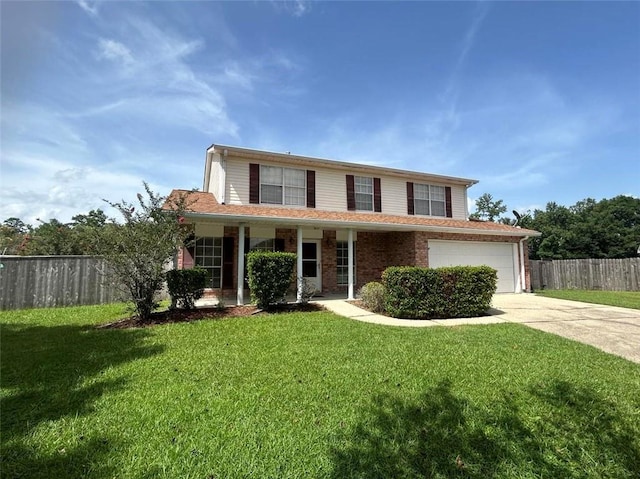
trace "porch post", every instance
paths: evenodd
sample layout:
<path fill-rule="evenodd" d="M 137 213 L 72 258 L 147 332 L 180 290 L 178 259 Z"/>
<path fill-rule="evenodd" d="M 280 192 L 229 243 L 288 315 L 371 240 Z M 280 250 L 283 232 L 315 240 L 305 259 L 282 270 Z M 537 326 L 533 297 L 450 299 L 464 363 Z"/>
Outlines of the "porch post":
<path fill-rule="evenodd" d="M 297 257 L 296 274 L 297 293 L 296 300 L 299 304 L 302 300 L 303 274 L 303 264 L 302 251 L 303 235 L 301 226 L 297 226 L 297 234 L 296 253 Z"/>
<path fill-rule="evenodd" d="M 349 228 L 348 231 L 348 300 L 354 300 L 354 278 L 353 263 L 354 265 L 353 256 L 354 251 L 353 244 L 353 229 Z"/>
<path fill-rule="evenodd" d="M 244 223 L 240 223 L 238 232 L 237 265 L 237 305 L 241 306 L 244 304 L 244 300 L 243 296 L 244 290 L 244 255 L 245 233 L 245 227 Z"/>

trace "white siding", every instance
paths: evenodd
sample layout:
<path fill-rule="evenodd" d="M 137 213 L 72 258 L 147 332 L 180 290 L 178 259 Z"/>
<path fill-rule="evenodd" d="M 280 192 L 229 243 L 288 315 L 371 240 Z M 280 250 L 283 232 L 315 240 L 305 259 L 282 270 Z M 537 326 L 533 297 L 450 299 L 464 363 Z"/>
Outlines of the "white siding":
<path fill-rule="evenodd" d="M 212 193 L 217 200 L 220 201 L 220 184 L 221 164 L 220 162 L 221 158 L 219 154 L 212 154 L 212 159 L 210 167 L 208 188 L 208 192 Z"/>
<path fill-rule="evenodd" d="M 332 211 L 347 211 L 346 184 L 346 173 L 342 171 L 324 169 L 322 170 L 316 170 L 316 209 Z"/>
<path fill-rule="evenodd" d="M 381 193 L 382 213 L 394 215 L 407 215 L 406 180 L 399 178 L 389 178 L 381 177 Z"/>
<path fill-rule="evenodd" d="M 462 186 L 455 186 L 455 185 L 451 187 L 452 216 L 455 219 L 467 219 L 467 212 L 465 206 L 466 202 L 465 200 L 466 192 L 466 188 Z"/>
<path fill-rule="evenodd" d="M 228 204 L 249 204 L 249 162 L 232 158 L 227 158 L 227 170 L 226 195 Z"/>
<path fill-rule="evenodd" d="M 347 211 L 346 186 L 346 176 L 349 171 L 326 168 L 315 168 L 316 196 L 316 209 L 328 211 Z M 283 166 L 291 168 L 295 166 L 255 160 L 251 161 L 228 157 L 227 161 L 226 186 L 226 198 L 228 204 L 249 204 L 249 163 L 254 162 L 262 165 Z M 382 205 L 382 213 L 393 215 L 407 215 L 407 204 L 406 187 L 407 179 L 380 175 L 381 181 Z M 452 204 L 453 219 L 466 219 L 465 202 L 465 187 L 453 185 L 451 188 Z M 435 185 L 446 186 L 446 184 L 430 182 Z M 355 173 L 353 174 L 367 176 L 367 173 Z"/>

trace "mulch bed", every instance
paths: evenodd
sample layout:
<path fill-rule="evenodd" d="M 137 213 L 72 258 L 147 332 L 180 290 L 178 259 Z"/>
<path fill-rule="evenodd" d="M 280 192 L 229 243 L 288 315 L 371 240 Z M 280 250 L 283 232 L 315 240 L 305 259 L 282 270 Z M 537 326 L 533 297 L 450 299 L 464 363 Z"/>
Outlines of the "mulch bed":
<path fill-rule="evenodd" d="M 116 329 L 141 328 L 173 323 L 189 322 L 203 320 L 219 320 L 229 318 L 248 317 L 260 314 L 267 314 L 291 312 L 308 312 L 321 311 L 325 309 L 324 307 L 313 303 L 302 304 L 292 303 L 286 303 L 271 307 L 267 310 L 262 310 L 253 305 L 237 306 L 233 306 L 221 308 L 211 307 L 203 307 L 192 310 L 177 309 L 154 312 L 148 320 L 142 320 L 137 316 L 133 316 L 109 323 L 98 326 L 101 329 Z"/>

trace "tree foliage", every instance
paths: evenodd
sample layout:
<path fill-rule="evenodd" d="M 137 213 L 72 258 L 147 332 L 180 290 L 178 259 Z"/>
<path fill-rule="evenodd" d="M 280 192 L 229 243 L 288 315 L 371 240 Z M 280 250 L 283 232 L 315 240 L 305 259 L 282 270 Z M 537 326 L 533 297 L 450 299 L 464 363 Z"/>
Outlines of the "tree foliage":
<path fill-rule="evenodd" d="M 28 240 L 28 234 L 32 229 L 31 225 L 26 224 L 18 218 L 10 217 L 3 221 L 2 225 L 0 225 L 0 253 L 11 255 L 19 254 Z"/>
<path fill-rule="evenodd" d="M 73 217 L 71 222 L 63 223 L 54 218 L 44 221 L 38 219 L 39 223 L 36 227 L 26 224 L 18 218 L 13 217 L 5 220 L 0 228 L 0 251 L 6 254 L 29 255 L 85 255 L 96 254 L 93 242 L 96 231 L 100 230 L 107 224 L 107 217 L 101 209 L 97 209 L 85 214 L 79 214 Z"/>
<path fill-rule="evenodd" d="M 476 201 L 476 211 L 470 215 L 470 218 L 491 222 L 498 221 L 503 213 L 507 211 L 507 207 L 503 204 L 503 200 L 494 200 L 491 194 L 487 193 L 483 193 Z"/>
<path fill-rule="evenodd" d="M 584 199 L 569 207 L 561 206 L 554 202 L 547 203 L 545 210 L 535 210 L 521 226 L 540 231 L 543 236 L 530 239 L 530 258 L 535 259 L 611 258 L 635 257 L 640 243 L 640 198 L 621 195 L 610 199 L 604 199 L 598 202 L 591 198 Z"/>
<path fill-rule="evenodd" d="M 120 284 L 129 299 L 133 304 L 136 313 L 143 320 L 148 319 L 157 306 L 156 299 L 157 294 L 163 287 L 165 276 L 165 266 L 175 253 L 178 247 L 191 233 L 192 227 L 183 222 L 183 216 L 188 204 L 188 194 L 169 200 L 154 193 L 146 182 L 144 185 L 146 197 L 138 192 L 136 205 L 123 201 L 115 203 L 105 200 L 121 214 L 123 222 L 119 223 L 114 220 L 109 221 L 93 239 L 97 252 L 105 257 L 116 284 Z"/>

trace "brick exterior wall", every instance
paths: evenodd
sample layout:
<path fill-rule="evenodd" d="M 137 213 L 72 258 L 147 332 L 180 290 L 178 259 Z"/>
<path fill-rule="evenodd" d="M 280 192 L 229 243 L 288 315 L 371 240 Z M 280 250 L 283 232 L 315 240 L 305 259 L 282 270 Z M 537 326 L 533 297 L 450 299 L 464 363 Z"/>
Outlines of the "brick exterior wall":
<path fill-rule="evenodd" d="M 421 232 L 359 232 L 357 233 L 356 250 L 356 291 L 369 281 L 380 281 L 383 270 L 390 266 L 419 266 L 428 267 L 428 240 L 474 241 L 512 243 L 519 244 L 521 238 L 513 236 L 495 236 L 472 234 Z M 324 230 L 321 242 L 322 288 L 324 293 L 346 293 L 347 285 L 337 285 L 337 243 L 335 230 Z M 233 289 L 224 291 L 225 297 L 234 293 L 237 283 L 237 253 L 238 241 L 238 228 L 225 226 L 224 237 L 234 237 L 233 280 Z M 285 252 L 296 252 L 297 232 L 292 228 L 276 228 L 276 238 L 283 239 Z M 530 291 L 530 277 L 527 241 L 524 245 L 525 263 L 525 290 Z M 176 262 L 177 268 L 182 268 L 184 251 L 182 247 L 178 252 Z M 206 290 L 205 297 L 219 297 L 222 290 Z M 245 227 L 245 234 L 248 238 L 251 230 Z"/>

